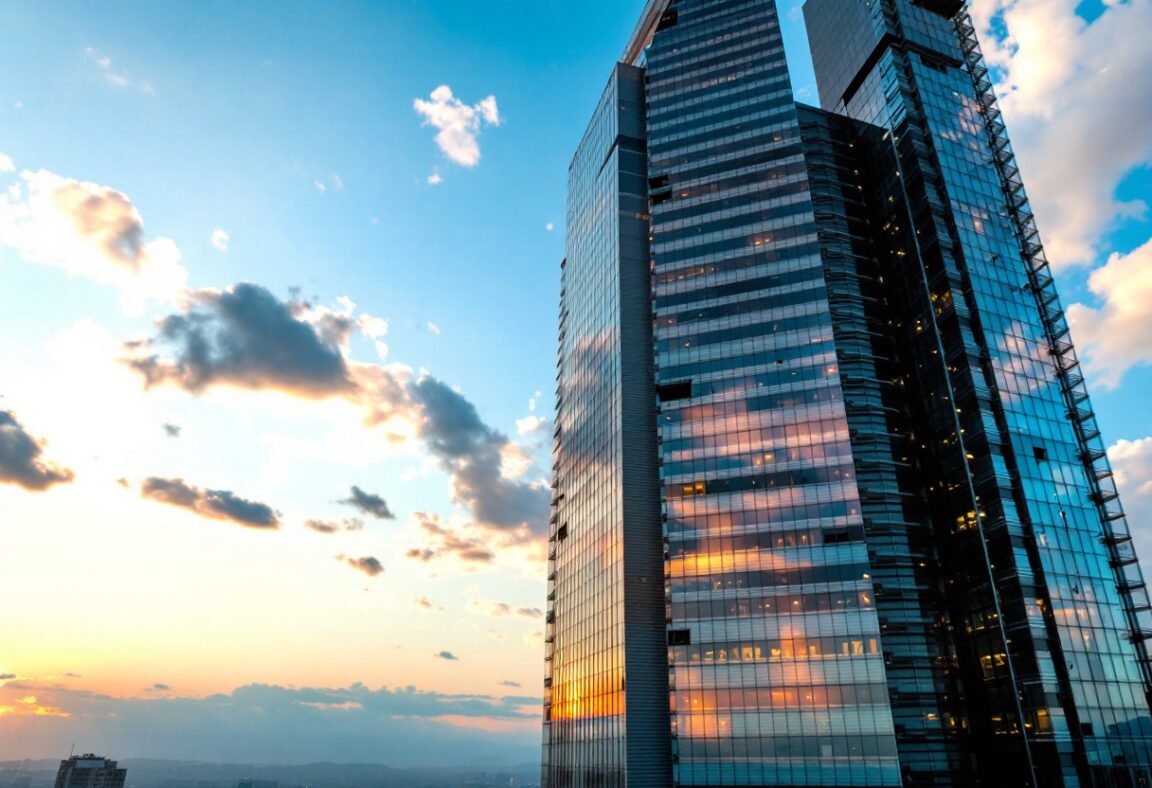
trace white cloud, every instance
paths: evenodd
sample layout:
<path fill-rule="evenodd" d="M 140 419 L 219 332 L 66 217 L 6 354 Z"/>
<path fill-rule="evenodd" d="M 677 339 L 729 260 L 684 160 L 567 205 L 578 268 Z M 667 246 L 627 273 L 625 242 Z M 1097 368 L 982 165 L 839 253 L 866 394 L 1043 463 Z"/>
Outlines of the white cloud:
<path fill-rule="evenodd" d="M 440 327 L 435 323 L 431 321 L 426 321 L 425 327 L 429 332 L 435 335 L 440 335 L 441 331 Z"/>
<path fill-rule="evenodd" d="M 516 421 L 517 430 L 518 434 L 522 436 L 539 434 L 548 422 L 545 418 L 534 415 L 529 416 Z"/>
<path fill-rule="evenodd" d="M 314 182 L 314 186 L 321 194 L 326 193 L 327 187 L 322 181 L 316 180 Z"/>
<path fill-rule="evenodd" d="M 1107 450 L 1114 469 L 1118 486 L 1136 544 L 1137 555 L 1146 560 L 1152 559 L 1152 532 L 1146 531 L 1146 524 L 1152 516 L 1152 436 L 1134 441 L 1121 440 Z"/>
<path fill-rule="evenodd" d="M 1001 105 L 1054 267 L 1093 263 L 1103 238 L 1123 219 L 1144 216 L 1149 206 L 1139 200 L 1122 201 L 1116 198 L 1117 185 L 1134 169 L 1152 164 L 1152 68 L 1152 49 L 1141 31 L 1152 30 L 1152 0 L 1107 3 L 1104 12 L 1090 24 L 1075 12 L 1080 0 L 973 0 L 972 10 L 988 62 L 998 70 Z M 999 39 L 992 30 L 1005 29 L 1008 37 Z"/>
<path fill-rule="evenodd" d="M 358 317 L 358 325 L 362 333 L 366 336 L 372 339 L 380 339 L 388 333 L 389 325 L 386 320 L 365 314 Z"/>
<path fill-rule="evenodd" d="M 16 170 L 14 163 L 8 155 L 0 153 L 0 173 L 10 173 Z"/>
<path fill-rule="evenodd" d="M 187 276 L 178 247 L 172 240 L 162 237 L 146 242 L 141 216 L 127 195 L 109 187 L 68 178 L 41 170 L 21 173 L 23 184 L 16 184 L 0 195 L 0 243 L 17 251 L 24 259 L 61 268 L 72 274 L 116 287 L 124 294 L 127 306 L 138 308 L 145 299 L 171 300 L 183 289 Z"/>
<path fill-rule="evenodd" d="M 434 186 L 442 183 L 443 179 L 439 172 L 432 172 L 427 178 L 427 183 Z"/>
<path fill-rule="evenodd" d="M 554 223 L 549 222 L 551 223 L 547 223 L 545 227 L 548 232 L 553 232 L 555 228 L 555 227 Z"/>
<path fill-rule="evenodd" d="M 219 252 L 227 252 L 229 248 L 230 238 L 229 234 L 220 228 L 214 230 L 211 236 L 211 243 Z"/>
<path fill-rule="evenodd" d="M 1144 244 L 1127 255 L 1113 254 L 1106 264 L 1092 273 L 1089 280 L 1089 288 L 1103 302 L 1099 308 L 1074 303 L 1068 310 L 1068 317 L 1073 330 L 1073 336 L 1089 370 L 1101 385 L 1107 388 L 1117 388 L 1128 368 L 1152 362 L 1152 269 L 1152 239 Z"/>
<path fill-rule="evenodd" d="M 333 173 L 329 177 L 331 183 L 334 189 L 338 191 L 343 190 L 344 184 L 341 177 L 337 174 Z"/>
<path fill-rule="evenodd" d="M 479 163 L 481 155 L 477 137 L 483 124 L 497 126 L 501 123 L 495 96 L 489 96 L 475 105 L 466 105 L 454 96 L 450 87 L 442 84 L 431 93 L 431 100 L 415 99 L 413 105 L 416 111 L 425 119 L 425 123 L 439 130 L 436 141 L 441 150 L 449 160 L 466 167 L 473 167 Z"/>

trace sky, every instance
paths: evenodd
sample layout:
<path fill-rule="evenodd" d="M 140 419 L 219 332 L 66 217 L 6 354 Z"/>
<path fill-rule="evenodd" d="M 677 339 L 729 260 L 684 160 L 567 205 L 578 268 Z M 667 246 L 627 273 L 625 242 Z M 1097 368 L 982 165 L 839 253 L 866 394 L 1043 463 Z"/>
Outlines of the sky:
<path fill-rule="evenodd" d="M 259 762 L 366 761 L 402 765 L 530 761 L 538 758 L 544 577 L 557 309 L 567 165 L 643 1 L 396 0 L 308 2 L 6 0 L 0 8 L 0 758 L 59 757 L 72 746 L 114 755 Z M 1152 555 L 1152 367 L 1152 55 L 1142 33 L 1152 28 L 1152 0 L 975 0 L 973 7 L 1012 137 L 1088 373 L 1096 408 L 1144 554 Z M 798 0 L 780 0 L 797 98 L 816 101 Z"/>

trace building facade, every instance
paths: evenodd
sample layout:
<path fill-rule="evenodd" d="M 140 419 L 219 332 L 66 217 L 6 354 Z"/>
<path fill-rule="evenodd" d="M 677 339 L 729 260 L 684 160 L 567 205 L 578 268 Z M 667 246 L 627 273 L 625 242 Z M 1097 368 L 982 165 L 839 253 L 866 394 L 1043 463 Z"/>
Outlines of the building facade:
<path fill-rule="evenodd" d="M 804 6 L 823 109 L 795 104 L 773 0 L 651 0 L 618 66 L 570 172 L 568 257 L 564 264 L 548 611 L 544 785 L 553 786 L 1152 786 L 1152 724 L 1146 639 L 1152 635 L 1149 601 L 1053 283 L 967 13 L 959 1 L 811 0 Z"/>
<path fill-rule="evenodd" d="M 117 762 L 91 754 L 70 757 L 70 758 L 61 762 L 55 782 L 55 788 L 124 788 L 127 773 L 126 769 L 118 768 Z"/>

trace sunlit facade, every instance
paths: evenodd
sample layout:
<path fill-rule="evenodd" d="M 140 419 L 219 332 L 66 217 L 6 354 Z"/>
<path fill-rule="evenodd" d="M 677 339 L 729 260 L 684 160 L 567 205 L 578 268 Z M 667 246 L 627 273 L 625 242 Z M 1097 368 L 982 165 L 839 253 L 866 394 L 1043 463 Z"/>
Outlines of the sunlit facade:
<path fill-rule="evenodd" d="M 651 0 L 572 166 L 563 295 L 549 610 L 544 782 L 550 786 L 1152 786 L 1148 598 L 1059 304 L 967 14 L 959 1 L 809 0 L 805 8 L 823 109 L 795 105 L 772 0 Z M 652 546 L 629 542 L 654 533 L 664 579 L 656 611 L 646 585 Z M 653 658 L 650 632 L 657 623 L 666 646 Z M 621 418 L 621 403 L 640 404 L 638 422 Z M 618 280 L 642 269 L 643 293 Z M 631 326 L 638 308 L 648 317 L 647 334 Z M 664 693 L 664 708 L 652 710 L 652 692 Z M 650 372 L 647 384 L 618 370 Z"/>

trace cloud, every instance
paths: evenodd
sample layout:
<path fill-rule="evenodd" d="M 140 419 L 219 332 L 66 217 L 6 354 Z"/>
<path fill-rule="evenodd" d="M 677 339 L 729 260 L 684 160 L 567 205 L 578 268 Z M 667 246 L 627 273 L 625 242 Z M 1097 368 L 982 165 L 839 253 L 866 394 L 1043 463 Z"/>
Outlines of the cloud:
<path fill-rule="evenodd" d="M 178 247 L 168 238 L 146 241 L 141 216 L 129 198 L 123 193 L 109 187 L 63 177 L 44 170 L 21 173 L 21 181 L 0 195 L 0 243 L 15 250 L 26 260 L 61 268 L 70 274 L 119 288 L 131 304 L 147 299 L 170 300 L 183 289 L 187 276 Z"/>
<path fill-rule="evenodd" d="M 493 618 L 506 618 L 514 615 L 521 618 L 532 620 L 542 618 L 544 614 L 539 607 L 515 607 L 507 603 L 490 601 L 474 597 L 469 605 L 474 612 Z"/>
<path fill-rule="evenodd" d="M 434 171 L 427 177 L 427 181 L 428 185 L 434 186 L 439 185 L 443 182 L 443 179 L 439 172 Z"/>
<path fill-rule="evenodd" d="M 1078 349 L 1084 356 L 1087 368 L 1104 388 L 1113 389 L 1120 385 L 1126 371 L 1131 367 L 1152 362 L 1152 344 L 1147 339 L 1152 336 L 1152 239 L 1127 255 L 1112 254 L 1105 265 L 1092 272 L 1089 281 L 1089 288 L 1102 304 L 1098 309 L 1082 304 L 1072 304 L 1067 313 Z"/>
<path fill-rule="evenodd" d="M 48 719 L 32 716 L 33 706 L 19 718 L 0 715 L 0 760 L 46 757 L 59 752 L 59 741 L 86 740 L 98 728 L 103 746 L 115 752 L 145 752 L 156 758 L 238 763 L 383 762 L 396 767 L 431 765 L 463 766 L 485 761 L 520 763 L 538 754 L 539 699 L 529 697 L 425 692 L 414 687 L 373 689 L 360 684 L 339 688 L 250 685 L 202 698 L 152 694 L 135 698 L 117 698 L 94 692 L 45 685 L 22 691 L 0 686 L 0 706 L 14 706 L 31 691 L 41 703 L 71 716 Z"/>
<path fill-rule="evenodd" d="M 103 75 L 106 82 L 110 85 L 117 88 L 126 88 L 133 87 L 133 84 L 125 73 L 112 70 L 112 59 L 100 54 L 90 46 L 84 49 L 85 55 L 94 62 Z M 142 93 L 149 94 L 154 93 L 154 89 L 148 84 L 142 84 L 138 87 Z"/>
<path fill-rule="evenodd" d="M 323 315 L 316 321 L 307 320 L 307 305 L 297 302 L 282 302 L 266 289 L 250 284 L 238 284 L 224 291 L 198 290 L 187 293 L 183 313 L 172 314 L 158 322 L 157 339 L 129 344 L 132 355 L 126 363 L 145 377 L 147 385 L 172 384 L 196 394 L 217 384 L 255 390 L 276 389 L 316 399 L 355 390 L 342 350 L 355 321 L 339 315 Z M 167 361 L 147 352 L 160 343 L 177 346 L 175 356 Z"/>
<path fill-rule="evenodd" d="M 0 673 L 0 681 L 5 681 L 14 680 L 18 678 L 16 674 L 10 673 Z"/>
<path fill-rule="evenodd" d="M 500 682 L 500 686 L 503 686 L 513 688 L 521 688 L 522 684 L 518 682 L 509 680 L 505 680 Z"/>
<path fill-rule="evenodd" d="M 437 129 L 436 141 L 441 150 L 449 160 L 466 167 L 473 167 L 479 163 L 481 155 L 477 137 L 483 124 L 499 126 L 501 122 L 495 97 L 491 95 L 471 107 L 454 97 L 452 90 L 446 85 L 441 85 L 432 92 L 429 100 L 415 99 L 413 105 L 418 114 L 422 116 L 426 125 L 430 125 Z"/>
<path fill-rule="evenodd" d="M 459 658 L 452 653 L 446 650 L 438 653 L 434 655 L 436 658 L 448 661 L 458 661 Z"/>
<path fill-rule="evenodd" d="M 440 335 L 441 331 L 440 327 L 435 323 L 431 321 L 427 321 L 425 325 L 426 330 L 430 333 L 434 335 Z"/>
<path fill-rule="evenodd" d="M 438 558 L 452 556 L 465 563 L 481 564 L 494 562 L 496 556 L 492 548 L 479 538 L 463 536 L 449 528 L 438 516 L 417 512 L 415 516 L 420 527 L 431 544 L 422 548 L 413 548 L 407 551 L 406 557 L 426 563 Z"/>
<path fill-rule="evenodd" d="M 456 502 L 469 509 L 480 523 L 502 530 L 529 528 L 541 533 L 547 521 L 548 493 L 543 487 L 509 479 L 504 477 L 502 449 L 509 442 L 506 437 L 483 423 L 474 406 L 459 393 L 435 378 L 423 377 L 413 384 L 414 395 L 422 404 L 420 434 L 430 452 L 453 477 L 453 491 Z"/>
<path fill-rule="evenodd" d="M 443 611 L 444 609 L 442 606 L 430 600 L 426 597 L 421 597 L 414 600 L 416 606 L 426 610 L 437 611 Z"/>
<path fill-rule="evenodd" d="M 1057 266 L 1092 263 L 1102 240 L 1122 219 L 1145 216 L 1148 206 L 1140 200 L 1120 201 L 1116 195 L 1118 185 L 1134 169 L 1152 164 L 1152 83 L 1146 76 L 1152 69 L 1152 50 L 1138 31 L 1152 29 L 1152 0 L 1106 3 L 1103 11 L 1091 24 L 1077 13 L 1080 0 L 974 0 L 972 7 L 987 60 L 997 73 L 1001 104 L 1052 262 Z"/>
<path fill-rule="evenodd" d="M 0 173 L 8 173 L 15 172 L 16 168 L 14 162 L 7 154 L 0 153 Z"/>
<path fill-rule="evenodd" d="M 351 497 L 340 501 L 338 503 L 354 507 L 366 515 L 385 520 L 394 520 L 395 516 L 389 508 L 385 500 L 378 495 L 366 492 L 354 485 L 351 489 Z"/>
<path fill-rule="evenodd" d="M 0 411 L 0 483 L 14 484 L 30 491 L 44 491 L 57 484 L 72 483 L 75 474 L 70 470 L 41 460 L 44 442 L 33 438 L 22 426 L 11 411 Z"/>
<path fill-rule="evenodd" d="M 169 423 L 167 423 L 161 426 L 166 435 L 171 438 L 179 438 L 182 431 L 182 427 Z"/>
<path fill-rule="evenodd" d="M 207 519 L 228 521 L 247 527 L 259 529 L 278 529 L 280 524 L 279 514 L 267 505 L 240 498 L 230 491 L 203 489 L 186 484 L 182 479 L 165 479 L 153 477 L 145 480 L 141 486 L 141 494 L 143 498 L 190 510 Z"/>
<path fill-rule="evenodd" d="M 324 534 L 332 534 L 340 532 L 355 532 L 362 531 L 365 525 L 363 521 L 357 518 L 346 518 L 338 522 L 326 520 L 314 519 L 310 519 L 304 522 L 305 527 L 316 532 Z"/>
<path fill-rule="evenodd" d="M 371 577 L 376 577 L 384 573 L 385 569 L 379 560 L 374 557 L 365 557 L 355 558 L 339 556 L 337 560 L 343 560 L 346 564 L 359 571 Z"/>
<path fill-rule="evenodd" d="M 222 229 L 217 228 L 211 233 L 211 242 L 214 248 L 223 253 L 229 251 L 230 238 L 229 234 Z"/>
<path fill-rule="evenodd" d="M 363 408 L 368 424 L 396 423 L 411 431 L 450 476 L 454 501 L 467 509 L 477 523 L 489 529 L 516 534 L 525 541 L 545 532 L 550 497 L 545 486 L 508 477 L 503 458 L 510 439 L 482 421 L 474 405 L 450 386 L 426 373 L 415 375 L 406 366 L 357 363 L 349 360 L 349 337 L 365 321 L 346 311 L 336 312 L 297 301 L 281 301 L 266 289 L 253 284 L 238 284 L 224 291 L 202 290 L 189 292 L 182 311 L 159 320 L 156 337 L 128 343 L 125 362 L 143 376 L 146 386 L 171 385 L 197 394 L 215 387 L 278 391 L 310 399 L 342 398 Z M 166 356 L 159 351 L 164 345 L 173 348 Z"/>
<path fill-rule="evenodd" d="M 1152 535 L 1144 525 L 1152 519 L 1152 436 L 1136 440 L 1121 440 L 1108 449 L 1108 456 L 1116 475 L 1116 481 L 1134 538 L 1137 554 L 1145 561 L 1152 559 Z"/>
<path fill-rule="evenodd" d="M 549 423 L 548 419 L 534 415 L 516 420 L 517 433 L 522 436 L 536 435 L 541 434 Z"/>
<path fill-rule="evenodd" d="M 145 692 L 168 692 L 172 689 L 169 685 L 162 683 L 156 683 L 151 686 L 145 689 Z"/>
<path fill-rule="evenodd" d="M 549 222 L 545 226 L 546 231 L 550 233 L 554 231 L 555 227 L 554 223 Z"/>

